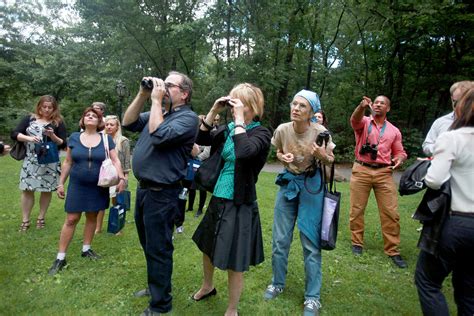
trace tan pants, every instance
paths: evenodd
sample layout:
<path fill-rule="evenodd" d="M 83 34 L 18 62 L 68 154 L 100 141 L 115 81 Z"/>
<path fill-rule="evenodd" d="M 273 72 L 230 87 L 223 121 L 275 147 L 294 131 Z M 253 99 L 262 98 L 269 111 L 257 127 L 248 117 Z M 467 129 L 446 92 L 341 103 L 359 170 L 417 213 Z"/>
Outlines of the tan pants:
<path fill-rule="evenodd" d="M 351 240 L 353 245 L 363 246 L 364 224 L 364 214 L 370 193 L 373 188 L 378 206 L 381 224 L 384 243 L 384 251 L 387 255 L 391 256 L 399 254 L 398 248 L 400 241 L 400 231 L 398 207 L 398 196 L 392 176 L 392 170 L 388 168 L 383 168 L 375 169 L 363 166 L 354 162 L 350 183 L 350 220 Z"/>

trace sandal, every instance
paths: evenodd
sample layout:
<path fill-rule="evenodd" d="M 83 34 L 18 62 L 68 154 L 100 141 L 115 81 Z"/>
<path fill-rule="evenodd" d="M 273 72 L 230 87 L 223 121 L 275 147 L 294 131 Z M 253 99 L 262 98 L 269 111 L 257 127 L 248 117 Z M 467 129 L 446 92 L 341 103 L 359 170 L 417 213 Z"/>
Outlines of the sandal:
<path fill-rule="evenodd" d="M 41 229 L 45 227 L 45 222 L 44 218 L 38 218 L 36 222 L 36 227 L 37 229 Z"/>
<path fill-rule="evenodd" d="M 29 229 L 30 225 L 30 221 L 29 220 L 27 221 L 23 221 L 20 226 L 19 231 L 20 232 L 25 232 Z"/>

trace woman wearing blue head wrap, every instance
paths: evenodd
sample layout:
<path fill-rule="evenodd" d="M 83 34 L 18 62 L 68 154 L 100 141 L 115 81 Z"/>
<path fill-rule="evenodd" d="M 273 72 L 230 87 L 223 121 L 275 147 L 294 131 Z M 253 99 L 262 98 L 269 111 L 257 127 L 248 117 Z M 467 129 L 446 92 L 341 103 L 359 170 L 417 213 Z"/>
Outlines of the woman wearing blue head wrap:
<path fill-rule="evenodd" d="M 296 222 L 300 231 L 300 237 L 303 249 L 306 279 L 305 285 L 304 315 L 316 315 L 320 307 L 321 266 L 320 231 L 323 206 L 324 190 L 320 190 L 322 181 L 320 168 L 315 168 L 317 161 L 330 165 L 334 160 L 333 150 L 335 146 L 330 137 L 327 142 L 319 146 L 315 142 L 318 135 L 327 129 L 320 124 L 315 123 L 314 113 L 322 108 L 317 93 L 307 90 L 301 90 L 294 97 L 290 105 L 290 112 L 291 122 L 285 123 L 277 127 L 272 139 L 272 144 L 276 147 L 277 157 L 286 169 L 277 176 L 276 183 L 280 188 L 275 203 L 273 228 L 272 265 L 273 274 L 272 282 L 267 288 L 264 294 L 265 299 L 272 299 L 282 292 L 285 286 L 288 258 L 294 227 Z"/>

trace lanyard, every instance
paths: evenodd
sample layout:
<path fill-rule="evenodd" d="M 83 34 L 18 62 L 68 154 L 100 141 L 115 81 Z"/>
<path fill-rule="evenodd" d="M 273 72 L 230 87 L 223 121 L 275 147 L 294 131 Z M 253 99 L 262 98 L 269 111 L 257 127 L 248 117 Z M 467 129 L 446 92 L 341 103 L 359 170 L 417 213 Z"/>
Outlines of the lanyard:
<path fill-rule="evenodd" d="M 381 131 L 377 140 L 377 145 L 379 144 L 380 140 L 384 133 L 386 126 L 386 121 L 384 121 L 384 123 L 382 127 Z M 366 143 L 368 143 L 368 139 L 370 134 L 372 130 L 372 125 L 370 121 L 369 123 L 368 132 L 366 140 Z"/>

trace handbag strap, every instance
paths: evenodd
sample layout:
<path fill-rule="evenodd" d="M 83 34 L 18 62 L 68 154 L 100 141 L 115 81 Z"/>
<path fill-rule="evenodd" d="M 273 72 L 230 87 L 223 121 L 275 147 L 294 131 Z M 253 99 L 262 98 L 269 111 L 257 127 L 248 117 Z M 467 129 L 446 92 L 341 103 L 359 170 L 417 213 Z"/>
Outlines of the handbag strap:
<path fill-rule="evenodd" d="M 102 135 L 103 140 L 104 144 L 105 152 L 105 158 L 108 159 L 110 158 L 109 150 L 108 137 L 106 133 L 101 133 Z"/>
<path fill-rule="evenodd" d="M 323 177 L 327 193 L 328 192 L 329 192 L 333 193 L 337 191 L 336 187 L 336 183 L 334 179 L 335 171 L 335 162 L 334 162 L 332 163 L 331 163 L 329 179 L 328 180 L 328 176 L 326 172 L 326 166 L 324 166 L 320 169 L 322 169 Z M 334 186 L 334 190 L 333 192 L 333 188 Z"/>
<path fill-rule="evenodd" d="M 337 192 L 336 186 L 336 182 L 334 181 L 335 169 L 335 163 L 333 160 L 333 163 L 331 165 L 331 169 L 329 183 L 329 188 L 330 192 Z M 334 187 L 334 191 L 333 191 L 333 187 Z"/>

